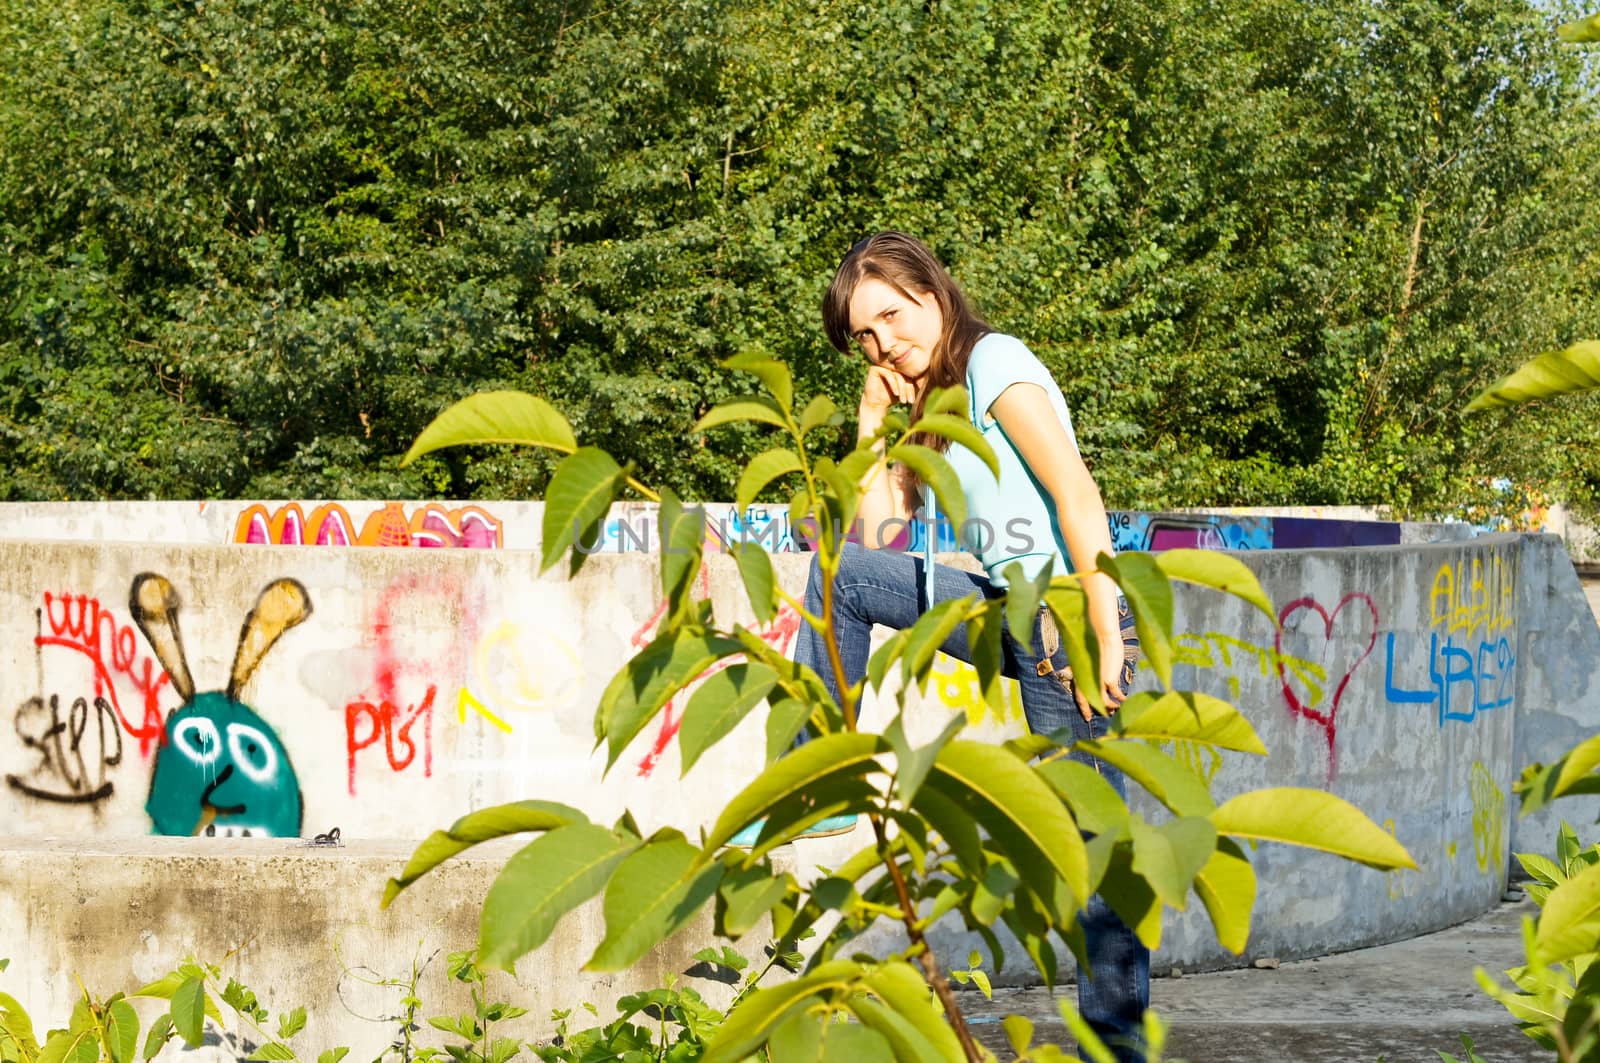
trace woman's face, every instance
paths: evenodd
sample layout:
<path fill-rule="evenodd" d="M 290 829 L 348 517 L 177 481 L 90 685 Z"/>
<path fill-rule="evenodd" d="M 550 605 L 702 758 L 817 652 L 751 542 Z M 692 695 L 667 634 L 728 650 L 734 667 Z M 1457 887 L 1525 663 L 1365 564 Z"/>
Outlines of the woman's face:
<path fill-rule="evenodd" d="M 889 368 L 913 383 L 926 375 L 943 330 L 942 312 L 933 293 L 927 291 L 910 297 L 882 280 L 868 277 L 854 288 L 849 305 L 850 330 L 871 363 Z"/>

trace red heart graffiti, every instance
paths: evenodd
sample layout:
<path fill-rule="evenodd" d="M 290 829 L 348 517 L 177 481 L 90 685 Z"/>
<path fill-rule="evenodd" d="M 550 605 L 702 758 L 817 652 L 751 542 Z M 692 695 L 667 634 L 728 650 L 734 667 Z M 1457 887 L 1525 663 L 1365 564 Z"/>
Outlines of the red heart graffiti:
<path fill-rule="evenodd" d="M 1324 730 L 1329 752 L 1328 779 L 1330 783 L 1336 771 L 1336 754 L 1337 716 L 1342 696 L 1355 670 L 1370 654 L 1376 643 L 1379 622 L 1377 609 L 1370 596 L 1361 592 L 1354 592 L 1343 597 L 1331 613 L 1311 597 L 1300 598 L 1287 604 L 1279 613 L 1279 630 L 1276 637 L 1277 668 L 1286 705 L 1294 715 L 1314 721 Z M 1301 610 L 1313 610 L 1323 618 L 1326 639 L 1333 640 L 1335 619 L 1351 602 L 1359 602 L 1370 612 L 1372 620 L 1371 632 L 1366 645 L 1339 679 L 1326 713 L 1304 704 L 1292 687 L 1285 672 L 1282 648 L 1283 633 L 1291 615 Z"/>

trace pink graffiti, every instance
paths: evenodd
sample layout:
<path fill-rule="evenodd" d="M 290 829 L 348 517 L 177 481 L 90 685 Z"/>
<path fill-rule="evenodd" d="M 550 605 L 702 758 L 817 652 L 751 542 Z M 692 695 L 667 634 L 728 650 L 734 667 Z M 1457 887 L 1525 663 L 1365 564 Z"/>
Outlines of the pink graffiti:
<path fill-rule="evenodd" d="M 164 723 L 159 703 L 161 690 L 170 682 L 168 675 L 149 658 L 138 658 L 138 640 L 132 625 L 120 625 L 115 616 L 96 599 L 86 595 L 55 595 L 45 592 L 43 614 L 50 634 L 41 631 L 35 640 L 36 646 L 61 646 L 86 656 L 94 668 L 95 682 L 94 698 L 103 698 L 111 705 L 124 732 L 139 740 L 141 756 L 149 756 L 151 749 L 161 741 Z M 143 720 L 136 726 L 121 706 L 113 674 L 125 676 L 143 702 Z"/>
<path fill-rule="evenodd" d="M 1376 643 L 1379 623 L 1378 611 L 1370 596 L 1361 592 L 1353 592 L 1344 596 L 1330 613 L 1312 597 L 1304 597 L 1288 603 L 1279 613 L 1279 630 L 1276 637 L 1277 668 L 1286 705 L 1292 714 L 1316 723 L 1324 732 L 1328 749 L 1328 765 L 1327 780 L 1331 783 L 1337 771 L 1336 739 L 1337 735 L 1337 717 L 1342 697 L 1356 668 L 1369 656 Z M 1329 644 L 1321 656 L 1324 661 L 1329 660 L 1335 624 L 1342 611 L 1353 602 L 1359 602 L 1371 616 L 1371 626 L 1364 646 L 1339 677 L 1326 712 L 1304 703 L 1293 688 L 1285 671 L 1282 641 L 1291 616 L 1303 610 L 1313 610 L 1322 618 L 1325 638 Z M 1359 633 L 1354 644 L 1360 645 Z"/>

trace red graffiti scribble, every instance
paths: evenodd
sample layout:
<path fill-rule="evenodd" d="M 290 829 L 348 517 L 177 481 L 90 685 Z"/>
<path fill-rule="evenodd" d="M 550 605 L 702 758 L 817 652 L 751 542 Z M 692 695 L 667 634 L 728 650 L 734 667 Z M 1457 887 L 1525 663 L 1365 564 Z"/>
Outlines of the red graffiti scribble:
<path fill-rule="evenodd" d="M 1279 630 L 1276 636 L 1277 668 L 1286 705 L 1293 715 L 1312 721 L 1323 729 L 1328 747 L 1328 765 L 1327 780 L 1331 783 L 1337 771 L 1336 743 L 1337 733 L 1337 716 L 1343 694 L 1355 670 L 1370 654 L 1376 643 L 1379 623 L 1378 611 L 1370 596 L 1361 592 L 1353 592 L 1344 596 L 1331 613 L 1313 598 L 1304 597 L 1288 603 L 1279 613 Z M 1339 678 L 1326 713 L 1304 703 L 1290 684 L 1283 661 L 1282 641 L 1290 616 L 1301 610 L 1314 610 L 1324 622 L 1324 638 L 1332 642 L 1336 617 L 1352 602 L 1360 602 L 1371 615 L 1371 630 L 1365 645 Z"/>
<path fill-rule="evenodd" d="M 95 598 L 85 595 L 54 595 L 46 591 L 42 613 L 50 634 L 40 633 L 35 639 L 36 646 L 60 646 L 82 654 L 92 663 L 95 675 L 94 697 L 108 701 L 125 733 L 139 740 L 141 756 L 149 756 L 152 748 L 161 742 L 164 722 L 159 703 L 161 690 L 170 683 L 169 676 L 148 657 L 139 659 L 137 634 L 132 624 L 124 625 Z M 142 723 L 135 725 L 121 706 L 113 674 L 125 676 L 143 701 Z"/>
<path fill-rule="evenodd" d="M 678 733 L 682 722 L 682 715 L 677 706 L 681 693 L 666 704 L 661 723 L 651 749 L 638 764 L 637 773 L 640 777 L 649 777 L 658 765 L 660 758 Z M 787 654 L 802 622 L 797 611 L 786 605 L 766 630 L 758 632 L 760 638 L 781 653 Z M 697 683 L 747 659 L 742 653 L 720 660 L 694 678 L 690 685 Z M 660 616 L 659 610 L 652 622 Z"/>
<path fill-rule="evenodd" d="M 348 786 L 351 796 L 356 795 L 356 753 L 383 739 L 388 762 L 393 772 L 403 771 L 414 762 L 418 749 L 411 732 L 420 720 L 422 725 L 423 776 L 431 778 L 433 706 L 437 687 L 430 684 L 420 704 L 406 706 L 403 710 L 386 698 L 374 703 L 366 700 L 351 702 L 346 706 L 345 719 L 347 738 Z M 359 734 L 363 719 L 371 726 L 366 735 Z M 397 756 L 396 738 L 404 751 Z"/>

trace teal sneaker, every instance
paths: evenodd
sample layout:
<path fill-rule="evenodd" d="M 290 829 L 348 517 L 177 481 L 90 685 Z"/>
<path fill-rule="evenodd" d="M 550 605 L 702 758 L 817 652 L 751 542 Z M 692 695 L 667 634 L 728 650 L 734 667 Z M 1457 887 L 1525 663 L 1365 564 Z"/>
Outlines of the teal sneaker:
<path fill-rule="evenodd" d="M 800 833 L 796 839 L 814 839 L 847 834 L 856 828 L 857 814 L 842 814 L 824 818 Z M 754 848 L 766 821 L 762 819 L 752 823 L 732 837 L 728 842 L 729 846 L 749 849 Z"/>

